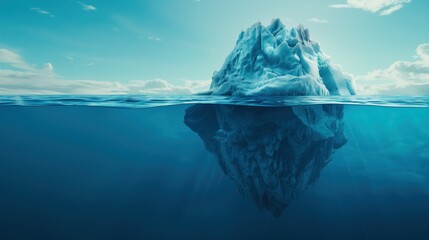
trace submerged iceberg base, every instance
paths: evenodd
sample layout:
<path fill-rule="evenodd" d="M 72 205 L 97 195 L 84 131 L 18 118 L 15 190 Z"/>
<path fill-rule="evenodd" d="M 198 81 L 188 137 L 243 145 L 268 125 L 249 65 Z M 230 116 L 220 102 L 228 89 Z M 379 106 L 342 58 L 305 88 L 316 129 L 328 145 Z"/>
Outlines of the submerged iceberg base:
<path fill-rule="evenodd" d="M 317 179 L 325 165 L 329 162 L 334 151 L 344 145 L 347 141 L 343 133 L 343 107 L 339 105 L 300 106 L 275 108 L 225 105 L 195 105 L 187 109 L 185 116 L 185 124 L 198 134 L 204 142 L 205 146 L 216 158 L 224 173 L 233 180 L 242 194 L 252 199 L 259 207 L 269 209 L 275 216 L 279 216 L 292 199 L 299 195 L 312 183 Z"/>

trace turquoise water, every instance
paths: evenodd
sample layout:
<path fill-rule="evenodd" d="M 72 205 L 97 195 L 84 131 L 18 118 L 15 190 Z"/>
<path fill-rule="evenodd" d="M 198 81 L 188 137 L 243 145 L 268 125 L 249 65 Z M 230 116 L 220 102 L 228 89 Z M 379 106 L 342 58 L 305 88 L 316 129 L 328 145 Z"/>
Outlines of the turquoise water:
<path fill-rule="evenodd" d="M 404 96 L 400 97 L 394 96 L 320 96 L 274 97 L 238 97 L 216 96 L 197 95 L 169 96 L 129 95 L 103 95 L 99 96 L 89 95 L 52 95 L 14 96 L 0 96 L 0 106 L 87 106 L 110 107 L 134 109 L 189 104 L 218 104 L 237 105 L 256 106 L 275 107 L 305 105 L 330 104 L 357 105 L 372 106 L 401 107 L 429 107 L 429 96 Z"/>
<path fill-rule="evenodd" d="M 119 96 L 1 96 L 0 101 L 0 239 L 429 239 L 428 223 L 429 213 L 429 97 L 380 98 L 363 97 L 349 98 L 236 98 L 197 96 L 165 97 Z M 275 190 L 277 184 L 282 184 L 282 199 Z M 275 162 L 267 167 L 263 159 Z M 296 146 L 290 139 L 300 140 Z"/>

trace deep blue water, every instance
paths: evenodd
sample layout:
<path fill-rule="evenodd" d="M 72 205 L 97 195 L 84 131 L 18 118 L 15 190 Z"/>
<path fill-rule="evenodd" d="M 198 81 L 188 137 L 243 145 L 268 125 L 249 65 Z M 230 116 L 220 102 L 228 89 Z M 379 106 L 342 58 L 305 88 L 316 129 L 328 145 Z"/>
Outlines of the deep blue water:
<path fill-rule="evenodd" d="M 348 141 L 333 153 L 331 161 L 319 169 L 320 176 L 300 194 L 293 198 L 278 217 L 239 191 L 237 183 L 223 171 L 221 165 L 213 152 L 208 151 L 207 142 L 183 122 L 187 110 L 202 99 L 187 101 L 176 99 L 173 106 L 151 107 L 155 105 L 172 105 L 165 99 L 152 99 L 156 104 L 145 105 L 137 98 L 120 98 L 103 105 L 103 97 L 88 99 L 64 97 L 51 99 L 32 97 L 2 97 L 0 103 L 0 239 L 247 239 L 429 239 L 429 117 L 428 98 L 376 99 L 356 100 L 338 99 L 307 101 L 314 107 L 336 103 L 343 108 L 343 131 Z M 240 118 L 229 119 L 228 125 L 240 124 L 247 119 L 268 111 L 286 113 L 295 100 L 236 100 L 218 99 L 219 103 L 248 105 Z M 262 137 L 277 128 L 265 128 L 259 133 Z M 215 104 L 218 100 L 204 98 L 205 103 Z M 229 118 L 229 107 L 226 116 L 218 113 L 217 118 Z M 141 107 L 133 107 L 133 102 Z"/>

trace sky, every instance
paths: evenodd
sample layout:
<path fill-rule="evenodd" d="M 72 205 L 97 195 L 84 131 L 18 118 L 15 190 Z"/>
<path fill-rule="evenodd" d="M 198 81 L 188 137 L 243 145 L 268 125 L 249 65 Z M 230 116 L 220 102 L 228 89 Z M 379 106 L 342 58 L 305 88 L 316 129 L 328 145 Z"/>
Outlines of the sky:
<path fill-rule="evenodd" d="M 312 39 L 320 42 L 323 51 L 331 57 L 333 62 L 342 66 L 343 70 L 355 76 L 359 94 L 429 94 L 429 31 L 427 25 L 429 21 L 429 1 L 417 0 L 235 0 L 132 0 L 123 1 L 102 0 L 0 0 L 0 94 L 158 94 L 186 94 L 206 90 L 210 83 L 213 72 L 220 69 L 227 55 L 233 49 L 239 33 L 257 22 L 267 25 L 275 18 L 280 18 L 288 28 L 302 24 L 309 29 Z"/>

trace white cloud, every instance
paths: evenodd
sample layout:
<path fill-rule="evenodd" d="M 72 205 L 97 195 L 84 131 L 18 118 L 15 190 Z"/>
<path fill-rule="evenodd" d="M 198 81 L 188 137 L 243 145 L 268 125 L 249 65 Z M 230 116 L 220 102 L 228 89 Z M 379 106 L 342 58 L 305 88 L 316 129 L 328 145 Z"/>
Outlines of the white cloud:
<path fill-rule="evenodd" d="M 128 93 L 135 94 L 181 94 L 185 95 L 188 94 L 192 94 L 195 92 L 190 87 L 184 86 L 178 86 L 171 84 L 165 80 L 161 79 L 155 79 L 151 80 L 134 80 L 127 83 Z"/>
<path fill-rule="evenodd" d="M 54 17 L 54 15 L 47 11 L 43 9 L 36 7 L 32 7 L 34 8 L 30 8 L 30 10 L 36 12 L 40 14 L 45 15 L 52 17 Z"/>
<path fill-rule="evenodd" d="M 162 39 L 158 37 L 148 36 L 147 39 L 153 41 L 162 41 Z"/>
<path fill-rule="evenodd" d="M 379 12 L 379 13 L 381 16 L 385 16 L 390 14 L 401 9 L 404 6 L 401 4 L 397 5 L 395 5 L 388 8 Z"/>
<path fill-rule="evenodd" d="M 0 63 L 3 63 L 11 66 L 12 67 L 23 70 L 29 70 L 33 69 L 33 67 L 29 65 L 24 61 L 20 55 L 10 50 L 6 49 L 0 49 Z"/>
<path fill-rule="evenodd" d="M 310 22 L 319 23 L 328 23 L 328 20 L 324 19 L 314 18 L 310 18 L 309 20 Z"/>
<path fill-rule="evenodd" d="M 86 4 L 82 2 L 77 2 L 82 6 L 82 10 L 87 11 L 96 11 L 97 9 L 95 6 Z"/>
<path fill-rule="evenodd" d="M 70 62 L 68 63 L 72 63 L 72 65 L 75 61 L 75 58 L 70 56 L 66 56 L 66 59 Z"/>
<path fill-rule="evenodd" d="M 191 94 L 207 90 L 211 81 L 187 80 L 181 80 L 179 86 L 162 79 L 144 80 L 134 80 L 126 82 L 99 81 L 91 80 L 69 80 L 63 79 L 55 74 L 53 64 L 47 63 L 40 67 L 34 67 L 25 62 L 21 56 L 17 53 L 7 49 L 0 49 L 0 62 L 7 67 L 0 66 L 0 94 L 7 95 L 32 94 L 155 94 Z"/>
<path fill-rule="evenodd" d="M 132 20 L 128 19 L 128 18 L 121 15 L 113 15 L 113 19 L 120 28 L 116 28 L 114 31 L 118 32 L 123 29 L 124 30 L 128 31 L 134 34 L 139 38 L 143 40 L 147 40 L 157 42 L 165 41 L 163 39 L 158 36 L 157 35 L 157 34 L 150 31 L 145 28 L 141 23 L 137 23 Z"/>
<path fill-rule="evenodd" d="M 376 13 L 382 16 L 388 15 L 394 12 L 399 10 L 406 4 L 411 2 L 411 0 L 347 0 L 347 4 L 336 4 L 330 5 L 330 7 L 335 8 L 353 8 L 360 9 L 374 13 Z"/>
<path fill-rule="evenodd" d="M 53 71 L 54 69 L 52 63 L 46 63 L 43 65 L 43 69 L 47 71 Z"/>
<path fill-rule="evenodd" d="M 424 43 L 417 46 L 415 58 L 413 61 L 397 61 L 393 63 L 387 68 L 374 70 L 362 76 L 356 77 L 359 93 L 372 94 L 429 94 L 429 43 Z"/>
<path fill-rule="evenodd" d="M 416 50 L 417 56 L 420 57 L 425 64 L 429 64 L 429 43 L 424 43 L 419 45 Z"/>
<path fill-rule="evenodd" d="M 193 90 L 194 92 L 199 93 L 208 91 L 211 83 L 211 79 L 207 79 L 209 80 L 182 80 L 183 83 L 184 81 L 184 86 L 185 86 Z"/>

